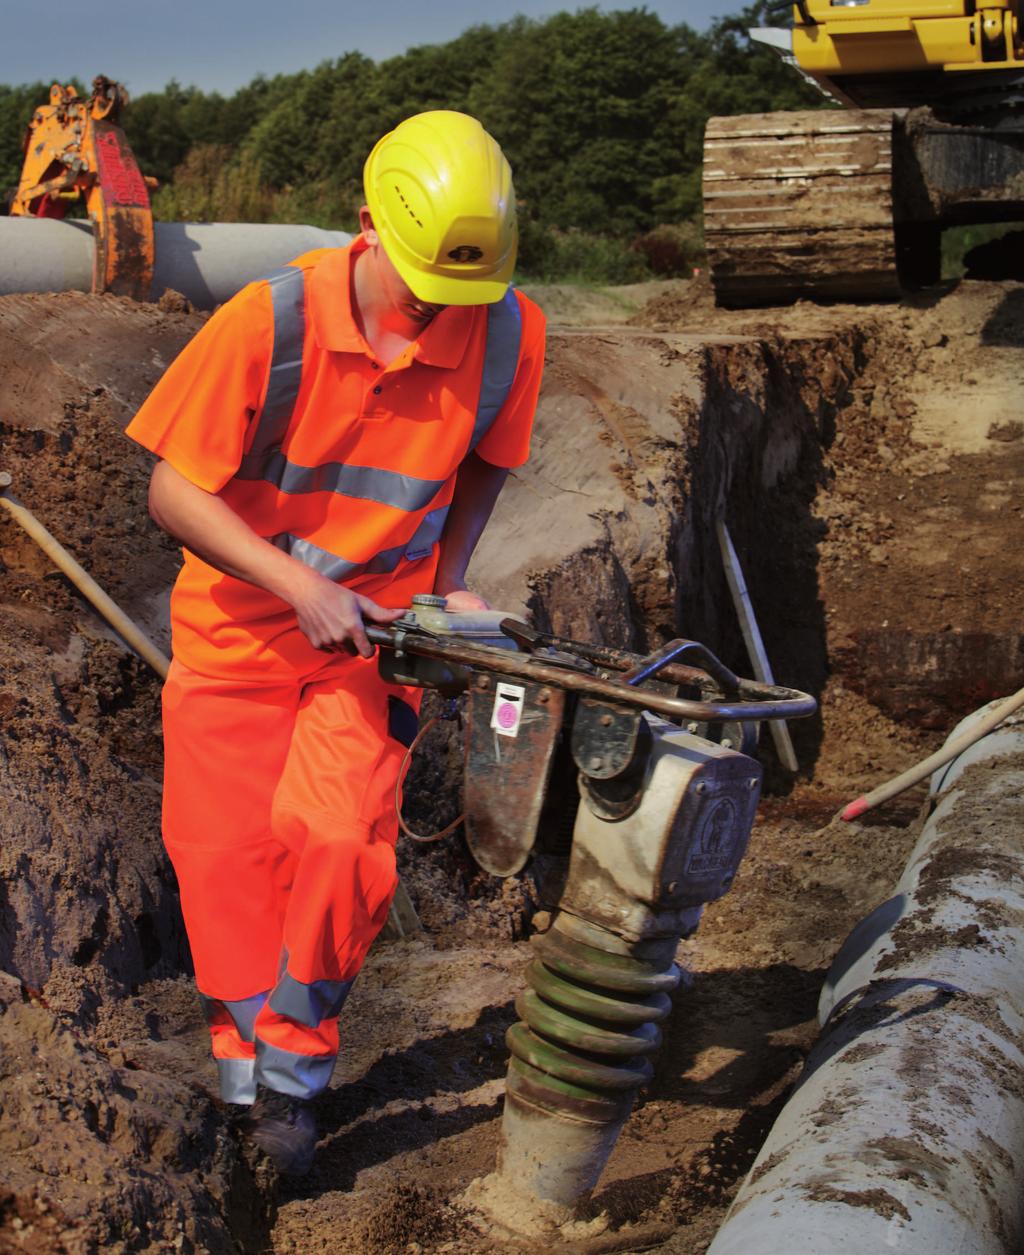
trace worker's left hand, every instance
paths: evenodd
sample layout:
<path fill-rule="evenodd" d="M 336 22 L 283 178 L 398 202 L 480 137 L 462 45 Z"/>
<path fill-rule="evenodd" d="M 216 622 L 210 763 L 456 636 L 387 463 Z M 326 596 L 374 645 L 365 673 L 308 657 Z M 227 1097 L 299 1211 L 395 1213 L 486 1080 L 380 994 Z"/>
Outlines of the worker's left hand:
<path fill-rule="evenodd" d="M 453 612 L 485 611 L 491 608 L 488 602 L 479 595 L 466 588 L 457 588 L 442 594 L 446 599 L 446 611 Z"/>

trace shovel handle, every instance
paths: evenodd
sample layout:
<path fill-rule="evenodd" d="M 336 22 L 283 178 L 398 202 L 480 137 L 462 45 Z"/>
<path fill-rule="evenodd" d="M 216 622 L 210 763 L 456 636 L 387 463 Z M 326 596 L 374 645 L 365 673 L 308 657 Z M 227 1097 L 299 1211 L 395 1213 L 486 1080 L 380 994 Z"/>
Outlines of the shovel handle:
<path fill-rule="evenodd" d="M 133 621 L 104 591 L 53 535 L 39 521 L 31 511 L 9 493 L 11 478 L 8 472 L 0 472 L 0 504 L 78 589 L 123 639 L 134 650 L 164 679 L 167 675 L 169 660 Z"/>

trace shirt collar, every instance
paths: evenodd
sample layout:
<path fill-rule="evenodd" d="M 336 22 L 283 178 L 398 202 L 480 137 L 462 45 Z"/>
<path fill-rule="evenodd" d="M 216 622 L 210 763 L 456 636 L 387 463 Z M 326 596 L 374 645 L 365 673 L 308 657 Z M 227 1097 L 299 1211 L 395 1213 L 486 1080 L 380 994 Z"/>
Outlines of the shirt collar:
<path fill-rule="evenodd" d="M 348 246 L 331 250 L 314 267 L 309 278 L 309 312 L 315 338 L 319 346 L 327 351 L 361 353 L 372 356 L 355 320 L 351 304 L 351 266 L 355 258 L 368 247 L 362 236 L 358 234 Z M 416 360 L 428 365 L 450 369 L 458 366 L 463 359 L 478 312 L 485 317 L 482 306 L 448 306 L 437 315 L 417 338 L 413 355 Z"/>
<path fill-rule="evenodd" d="M 448 306 L 434 317 L 417 339 L 415 353 L 416 360 L 428 365 L 449 369 L 457 367 L 463 359 L 477 312 L 483 307 L 465 306 Z"/>
<path fill-rule="evenodd" d="M 313 268 L 308 279 L 308 307 L 314 335 L 318 345 L 324 350 L 364 353 L 369 351 L 352 313 L 350 291 L 351 264 L 353 259 L 368 246 L 358 234 L 348 246 L 330 250 Z"/>

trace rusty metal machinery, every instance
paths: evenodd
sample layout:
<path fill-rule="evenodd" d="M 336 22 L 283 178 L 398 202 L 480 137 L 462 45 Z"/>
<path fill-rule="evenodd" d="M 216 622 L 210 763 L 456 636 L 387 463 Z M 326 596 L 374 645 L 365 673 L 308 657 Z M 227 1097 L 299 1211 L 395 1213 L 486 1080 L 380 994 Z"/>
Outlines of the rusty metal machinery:
<path fill-rule="evenodd" d="M 957 225 L 1024 221 L 1024 43 L 1019 0 L 860 0 L 804 0 L 792 7 L 792 27 L 752 29 L 750 37 L 772 48 L 844 110 L 825 109 L 712 118 L 705 133 L 704 216 L 709 266 L 718 303 L 729 306 L 772 304 L 804 297 L 878 300 L 938 281 L 942 230 Z"/>
<path fill-rule="evenodd" d="M 148 190 L 156 182 L 142 176 L 119 122 L 121 110 L 127 102 L 127 94 L 121 85 L 101 75 L 94 80 L 89 98 L 79 96 L 75 87 L 52 84 L 49 103 L 36 109 L 25 136 L 25 158 L 21 177 L 10 206 L 11 217 L 64 218 L 70 205 L 83 202 L 92 226 L 95 243 L 93 259 L 92 292 L 109 292 L 144 300 L 149 297 L 154 265 L 153 223 Z"/>
<path fill-rule="evenodd" d="M 738 678 L 697 641 L 675 640 L 649 657 L 546 635 L 500 613 L 448 614 L 440 597 L 416 597 L 409 615 L 387 628 L 368 626 L 385 679 L 466 694 L 465 823 L 469 847 L 484 870 L 507 877 L 531 863 L 551 924 L 531 941 L 536 952 L 507 1042 L 511 1055 L 495 1188 L 476 1199 L 513 1230 L 519 1202 L 561 1210 L 567 1218 L 594 1187 L 641 1086 L 652 1077 L 652 1062 L 680 975 L 673 958 L 679 941 L 696 930 L 705 904 L 727 893 L 746 849 L 760 793 L 761 767 L 752 756 L 760 721 L 810 715 L 817 705 L 806 693 Z"/>

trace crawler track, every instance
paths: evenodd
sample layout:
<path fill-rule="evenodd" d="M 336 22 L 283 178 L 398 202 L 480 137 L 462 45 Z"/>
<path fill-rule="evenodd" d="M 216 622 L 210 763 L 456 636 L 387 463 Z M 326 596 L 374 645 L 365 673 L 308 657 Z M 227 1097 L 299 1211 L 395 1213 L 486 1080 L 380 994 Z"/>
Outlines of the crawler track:
<path fill-rule="evenodd" d="M 718 304 L 732 307 L 779 303 L 803 297 L 868 300 L 890 299 L 899 295 L 892 204 L 892 112 L 885 110 L 821 110 L 714 118 L 708 122 L 704 154 L 704 214 L 709 263 Z"/>

